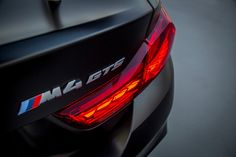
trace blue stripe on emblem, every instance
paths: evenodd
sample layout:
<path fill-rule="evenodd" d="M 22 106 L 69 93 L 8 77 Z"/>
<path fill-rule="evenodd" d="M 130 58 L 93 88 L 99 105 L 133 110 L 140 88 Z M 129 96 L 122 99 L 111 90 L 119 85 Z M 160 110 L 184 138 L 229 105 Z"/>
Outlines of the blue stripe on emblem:
<path fill-rule="evenodd" d="M 21 106 L 19 111 L 18 114 L 19 115 L 27 111 L 28 106 L 29 102 L 30 99 L 26 100 L 22 102 L 21 101 Z"/>

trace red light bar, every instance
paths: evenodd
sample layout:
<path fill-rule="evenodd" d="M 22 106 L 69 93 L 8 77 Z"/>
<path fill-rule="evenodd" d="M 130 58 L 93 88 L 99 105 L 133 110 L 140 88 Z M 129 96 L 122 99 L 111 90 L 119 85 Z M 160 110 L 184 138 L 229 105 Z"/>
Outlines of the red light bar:
<path fill-rule="evenodd" d="M 56 116 L 65 121 L 80 128 L 91 128 L 96 126 L 100 124 L 116 113 L 124 108 L 156 77 L 164 66 L 168 58 L 169 54 L 173 41 L 175 33 L 175 28 L 168 15 L 162 7 L 158 21 L 151 34 L 146 40 L 147 43 L 143 43 L 139 50 L 128 65 L 119 76 L 97 90 L 91 94 L 68 105 L 64 108 L 56 113 Z"/>

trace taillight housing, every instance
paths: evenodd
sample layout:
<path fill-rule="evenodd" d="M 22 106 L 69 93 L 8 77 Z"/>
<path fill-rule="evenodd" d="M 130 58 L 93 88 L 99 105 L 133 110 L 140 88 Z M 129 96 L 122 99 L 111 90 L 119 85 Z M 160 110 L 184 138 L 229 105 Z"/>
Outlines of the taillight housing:
<path fill-rule="evenodd" d="M 55 114 L 59 118 L 66 122 L 71 124 L 76 127 L 84 129 L 87 129 L 95 127 L 103 122 L 126 107 L 160 72 L 168 59 L 171 48 L 175 34 L 175 28 L 168 15 L 164 8 L 161 8 L 160 15 L 158 20 L 153 30 L 145 41 L 140 48 L 136 54 L 127 66 L 118 76 L 114 78 L 109 82 L 103 85 L 89 94 L 77 100 L 66 106 Z"/>

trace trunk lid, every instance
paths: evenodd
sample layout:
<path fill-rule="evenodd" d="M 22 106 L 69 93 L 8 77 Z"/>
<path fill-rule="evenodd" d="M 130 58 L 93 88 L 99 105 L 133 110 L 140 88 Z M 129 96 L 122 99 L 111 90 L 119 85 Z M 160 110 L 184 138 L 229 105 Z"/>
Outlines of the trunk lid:
<path fill-rule="evenodd" d="M 13 34 L 1 36 L 1 44 L 8 43 L 0 46 L 0 58 L 1 86 L 4 93 L 2 100 L 3 114 L 1 120 L 4 129 L 11 130 L 47 116 L 55 112 L 64 106 L 105 83 L 119 73 L 129 62 L 143 42 L 152 13 L 152 9 L 146 1 L 136 0 L 127 1 L 123 0 L 116 1 L 112 1 L 103 0 L 98 2 L 92 0 L 88 2 L 84 2 L 71 0 L 72 1 L 63 1 L 61 5 L 60 20 L 60 27 L 48 27 L 40 26 L 41 32 L 38 27 L 33 18 L 24 18 L 30 23 L 25 23 L 24 27 L 15 28 L 12 20 L 7 24 L 0 26 L 2 33 L 9 25 L 9 31 L 14 29 Z M 53 89 L 59 87 L 63 90 L 67 83 L 78 79 L 82 81 L 82 87 L 69 93 L 44 103 L 34 110 L 18 115 L 21 103 L 24 101 L 47 91 L 52 92 Z M 111 65 L 122 58 L 125 58 L 122 66 L 87 85 L 86 84 L 90 75 Z M 25 1 L 15 2 L 18 3 L 24 3 L 25 5 L 33 2 Z M 49 21 L 45 20 L 44 22 L 50 25 Z M 41 20 L 36 15 L 35 19 Z M 15 18 L 21 15 L 11 16 Z M 43 6 L 38 4 L 39 8 Z M 14 22 L 18 23 L 19 19 Z M 5 17 L 11 17 L 10 15 Z"/>

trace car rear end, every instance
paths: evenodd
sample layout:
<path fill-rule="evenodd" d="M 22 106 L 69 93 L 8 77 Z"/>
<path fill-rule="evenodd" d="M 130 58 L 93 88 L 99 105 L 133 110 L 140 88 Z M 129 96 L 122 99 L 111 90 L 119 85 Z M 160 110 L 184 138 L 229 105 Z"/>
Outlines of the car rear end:
<path fill-rule="evenodd" d="M 141 156 L 146 156 L 166 134 L 166 128 L 167 118 L 171 108 L 173 97 L 173 67 L 170 52 L 175 33 L 175 27 L 166 11 L 158 0 L 102 0 L 98 2 L 94 0 L 82 1 L 73 0 L 67 1 L 34 1 L 25 0 L 19 1 L 3 0 L 0 9 L 0 14 L 2 21 L 0 27 L 0 65 L 2 97 L 2 111 L 1 118 L 3 142 L 6 153 L 17 156 Z M 9 147 L 12 151 L 8 151 Z"/>

